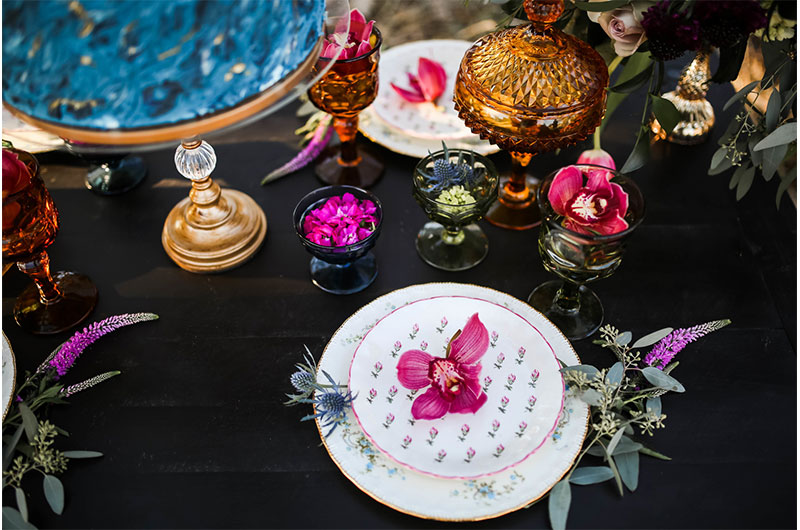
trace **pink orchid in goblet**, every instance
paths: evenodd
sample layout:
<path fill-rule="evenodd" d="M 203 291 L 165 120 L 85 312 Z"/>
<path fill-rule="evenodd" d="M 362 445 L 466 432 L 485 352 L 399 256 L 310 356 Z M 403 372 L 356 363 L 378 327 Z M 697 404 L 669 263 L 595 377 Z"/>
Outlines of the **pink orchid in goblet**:
<path fill-rule="evenodd" d="M 370 51 L 372 47 L 370 40 L 372 33 L 374 21 L 367 21 L 364 15 L 357 8 L 350 11 L 350 25 L 349 32 L 345 33 L 346 27 L 346 20 L 341 21 L 336 25 L 334 34 L 327 36 L 327 40 L 323 44 L 320 57 L 333 58 L 341 46 L 343 49 L 337 60 L 344 60 L 358 57 Z"/>
<path fill-rule="evenodd" d="M 449 344 L 445 358 L 434 357 L 420 350 L 410 350 L 403 353 L 397 365 L 398 379 L 403 386 L 409 389 L 419 389 L 430 387 L 413 402 L 411 413 L 415 419 L 438 419 L 449 413 L 475 413 L 488 399 L 482 388 L 479 377 L 482 368 L 479 361 L 488 349 L 489 339 L 486 328 L 475 313 L 468 320 L 465 326 L 454 335 Z"/>
<path fill-rule="evenodd" d="M 395 91 L 405 100 L 413 103 L 428 102 L 435 102 L 443 92 L 445 88 L 447 77 L 446 73 L 441 64 L 420 56 L 418 63 L 417 76 L 408 72 L 408 77 L 410 88 L 402 88 L 393 83 L 389 83 Z"/>
<path fill-rule="evenodd" d="M 547 193 L 548 200 L 556 213 L 564 217 L 563 226 L 568 229 L 583 234 L 611 235 L 626 230 L 629 226 L 624 217 L 628 209 L 628 195 L 619 184 L 610 182 L 613 173 L 600 169 L 588 169 L 586 176 L 580 167 L 568 166 L 557 172 Z"/>

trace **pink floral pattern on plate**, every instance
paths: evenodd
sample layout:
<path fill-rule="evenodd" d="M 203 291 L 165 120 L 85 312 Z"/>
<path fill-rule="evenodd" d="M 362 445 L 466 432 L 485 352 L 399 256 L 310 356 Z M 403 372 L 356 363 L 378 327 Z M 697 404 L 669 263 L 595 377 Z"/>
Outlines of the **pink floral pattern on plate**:
<path fill-rule="evenodd" d="M 350 369 L 350 388 L 357 397 L 353 406 L 354 415 L 365 434 L 376 447 L 398 463 L 422 473 L 448 478 L 469 478 L 495 474 L 526 459 L 542 445 L 556 426 L 563 405 L 564 387 L 558 364 L 549 344 L 527 320 L 503 306 L 482 300 L 465 297 L 434 297 L 400 307 L 387 315 L 368 332 L 356 349 Z M 397 343 L 412 339 L 396 356 L 392 354 Z"/>

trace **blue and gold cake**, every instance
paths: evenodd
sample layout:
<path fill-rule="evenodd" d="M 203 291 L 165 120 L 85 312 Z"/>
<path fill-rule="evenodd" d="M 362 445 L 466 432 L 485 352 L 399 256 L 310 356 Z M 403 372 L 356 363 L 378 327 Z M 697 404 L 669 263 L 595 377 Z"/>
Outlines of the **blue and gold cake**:
<path fill-rule="evenodd" d="M 305 63 L 323 34 L 325 0 L 42 0 L 38 1 L 4 0 L 2 4 L 3 22 L 2 77 L 3 101 L 32 118 L 65 126 L 106 131 L 151 128 L 188 122 L 222 112 L 269 90 Z"/>

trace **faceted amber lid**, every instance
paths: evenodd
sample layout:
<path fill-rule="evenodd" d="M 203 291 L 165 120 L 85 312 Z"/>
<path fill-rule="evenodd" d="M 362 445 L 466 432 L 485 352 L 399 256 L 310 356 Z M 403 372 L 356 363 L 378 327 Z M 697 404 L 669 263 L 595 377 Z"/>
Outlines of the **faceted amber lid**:
<path fill-rule="evenodd" d="M 575 143 L 587 137 L 601 122 L 605 108 L 608 71 L 604 61 L 590 45 L 551 26 L 563 10 L 563 0 L 526 0 L 525 9 L 531 23 L 490 34 L 477 41 L 464 55 L 457 78 L 454 99 L 459 115 L 474 132 L 507 150 L 528 153 L 546 152 Z"/>

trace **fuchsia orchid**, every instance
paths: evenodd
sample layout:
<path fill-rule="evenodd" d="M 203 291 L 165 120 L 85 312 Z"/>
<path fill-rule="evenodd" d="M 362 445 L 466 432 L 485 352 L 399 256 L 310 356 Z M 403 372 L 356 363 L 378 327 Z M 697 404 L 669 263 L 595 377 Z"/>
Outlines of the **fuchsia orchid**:
<path fill-rule="evenodd" d="M 310 211 L 303 220 L 303 230 L 306 238 L 316 244 L 328 247 L 335 247 L 351 245 L 363 240 L 373 233 L 378 222 L 375 203 L 367 199 L 359 201 L 352 193 L 345 193 L 342 197 L 335 196 L 330 198 L 321 206 Z"/>
<path fill-rule="evenodd" d="M 374 21 L 367 22 L 365 16 L 357 9 L 353 9 L 350 13 L 350 24 L 349 31 L 345 34 L 346 23 L 343 21 L 336 25 L 334 34 L 327 36 L 327 41 L 323 45 L 320 56 L 324 58 L 333 58 L 341 46 L 343 49 L 337 60 L 344 60 L 358 57 L 370 51 L 373 47 L 370 40 L 373 31 Z"/>
<path fill-rule="evenodd" d="M 434 357 L 420 350 L 410 350 L 403 353 L 397 365 L 398 379 L 406 389 L 417 390 L 430 386 L 426 392 L 415 399 L 411 411 L 414 419 L 438 419 L 449 413 L 475 413 L 486 403 L 487 397 L 482 389 L 479 378 L 482 367 L 479 361 L 488 349 L 489 339 L 486 329 L 475 312 L 468 320 L 465 326 L 454 335 L 449 344 L 445 358 Z"/>
<path fill-rule="evenodd" d="M 445 88 L 447 77 L 445 70 L 439 63 L 422 57 L 420 57 L 418 63 L 418 75 L 408 74 L 410 89 L 401 88 L 393 83 L 389 83 L 395 91 L 405 100 L 413 103 L 426 102 L 435 102 L 443 92 Z"/>
<path fill-rule="evenodd" d="M 590 149 L 582 152 L 577 160 L 577 164 L 591 164 L 607 168 L 612 170 L 616 170 L 615 162 L 610 154 L 602 149 Z"/>
<path fill-rule="evenodd" d="M 628 195 L 621 186 L 610 181 L 614 175 L 608 171 L 597 169 L 587 169 L 585 175 L 580 167 L 568 166 L 558 171 L 553 180 L 548 191 L 548 199 L 556 213 L 565 217 L 563 226 L 572 231 L 584 234 L 611 235 L 626 230 L 629 225 L 624 219 L 628 209 Z"/>

